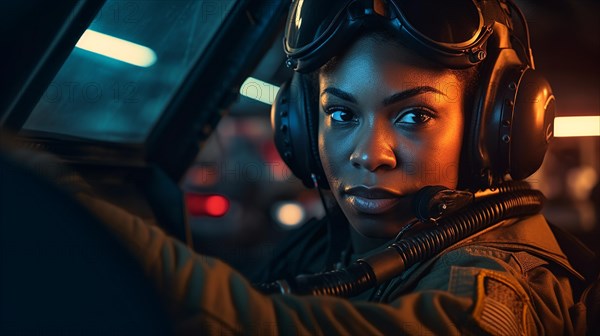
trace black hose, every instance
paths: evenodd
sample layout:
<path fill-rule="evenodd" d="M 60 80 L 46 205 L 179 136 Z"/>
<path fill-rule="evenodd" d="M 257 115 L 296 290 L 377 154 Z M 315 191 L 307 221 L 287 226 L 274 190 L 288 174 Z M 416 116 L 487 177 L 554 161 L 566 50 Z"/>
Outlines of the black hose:
<path fill-rule="evenodd" d="M 525 181 L 509 181 L 511 182 L 506 182 L 499 185 L 495 187 L 499 193 L 506 193 L 515 191 L 520 190 L 531 190 L 531 187 L 529 183 Z"/>
<path fill-rule="evenodd" d="M 440 220 L 438 226 L 432 229 L 392 244 L 389 248 L 394 248 L 403 260 L 406 268 L 411 266 L 421 260 L 427 259 L 440 252 L 445 248 L 487 227 L 505 219 L 529 215 L 537 213 L 541 210 L 543 203 L 543 195 L 538 190 L 517 190 L 509 193 L 487 197 L 476 203 L 472 207 L 460 212 L 453 216 Z"/>
<path fill-rule="evenodd" d="M 536 190 L 523 190 L 523 184 L 513 185 L 509 184 L 504 186 L 501 193 L 479 199 L 470 207 L 438 221 L 438 225 L 434 228 L 406 238 L 392 244 L 385 250 L 363 259 L 358 260 L 350 265 L 345 269 L 310 275 L 301 275 L 291 280 L 281 280 L 274 283 L 259 286 L 267 293 L 280 293 L 341 296 L 346 297 L 351 297 L 395 277 L 408 268 L 420 261 L 428 259 L 450 246 L 494 224 L 506 219 L 532 215 L 540 212 L 543 205 L 544 197 L 542 193 Z"/>

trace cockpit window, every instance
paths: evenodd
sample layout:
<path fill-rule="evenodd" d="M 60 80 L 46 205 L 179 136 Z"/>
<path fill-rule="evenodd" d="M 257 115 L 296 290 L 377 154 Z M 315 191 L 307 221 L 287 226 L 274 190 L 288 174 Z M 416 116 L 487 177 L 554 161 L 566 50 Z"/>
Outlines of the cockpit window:
<path fill-rule="evenodd" d="M 23 128 L 29 131 L 39 131 L 101 141 L 125 143 L 143 143 L 194 64 L 206 48 L 235 3 L 235 0 L 220 0 L 134 1 L 108 0 L 97 16 L 82 36 L 74 49 L 39 101 Z M 216 83 L 219 79 L 206 79 Z"/>

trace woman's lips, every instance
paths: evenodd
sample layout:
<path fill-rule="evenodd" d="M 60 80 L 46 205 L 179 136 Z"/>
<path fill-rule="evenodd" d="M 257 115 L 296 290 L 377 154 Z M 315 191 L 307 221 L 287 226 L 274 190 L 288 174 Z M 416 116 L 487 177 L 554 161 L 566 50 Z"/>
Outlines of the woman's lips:
<path fill-rule="evenodd" d="M 345 196 L 347 200 L 354 208 L 360 212 L 370 214 L 379 214 L 385 212 L 389 210 L 397 204 L 401 200 L 398 198 L 378 198 L 374 199 L 353 195 L 348 194 Z"/>
<path fill-rule="evenodd" d="M 401 195 L 391 191 L 381 188 L 360 186 L 344 189 L 344 195 L 348 202 L 359 212 L 370 214 L 379 214 L 388 211 L 400 201 Z"/>

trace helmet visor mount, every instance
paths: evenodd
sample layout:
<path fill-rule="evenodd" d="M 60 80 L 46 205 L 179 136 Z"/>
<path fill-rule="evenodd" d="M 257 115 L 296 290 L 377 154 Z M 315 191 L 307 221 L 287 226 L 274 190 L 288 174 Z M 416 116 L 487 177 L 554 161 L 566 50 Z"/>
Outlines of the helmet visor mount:
<path fill-rule="evenodd" d="M 304 73 L 314 71 L 324 64 L 339 51 L 341 47 L 348 43 L 361 27 L 373 27 L 382 28 L 396 34 L 402 43 L 451 68 L 466 68 L 481 62 L 485 57 L 485 43 L 492 32 L 490 23 L 485 24 L 481 9 L 471 0 L 448 1 L 444 0 L 351 0 L 332 0 L 325 2 L 317 0 L 295 0 L 290 9 L 285 31 L 284 48 L 288 59 L 286 64 L 296 71 Z"/>

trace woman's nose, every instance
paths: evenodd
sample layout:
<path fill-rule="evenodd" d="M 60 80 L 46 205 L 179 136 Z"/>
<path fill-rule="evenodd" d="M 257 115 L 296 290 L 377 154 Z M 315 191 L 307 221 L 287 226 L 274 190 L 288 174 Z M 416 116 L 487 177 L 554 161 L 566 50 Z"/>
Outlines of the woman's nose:
<path fill-rule="evenodd" d="M 392 136 L 386 132 L 376 128 L 362 132 L 359 140 L 355 148 L 350 157 L 350 161 L 354 167 L 366 169 L 370 171 L 374 171 L 381 168 L 386 169 L 392 169 L 396 167 L 397 163 L 397 159 L 393 149 L 394 143 Z"/>

